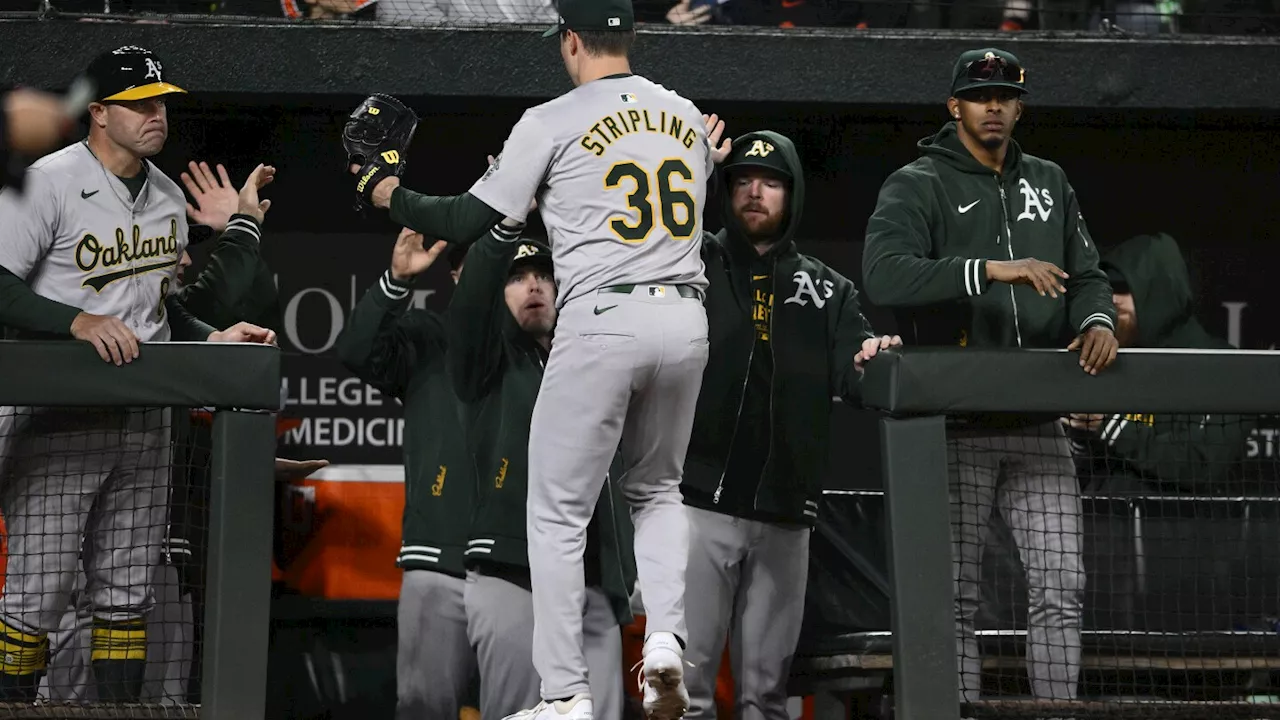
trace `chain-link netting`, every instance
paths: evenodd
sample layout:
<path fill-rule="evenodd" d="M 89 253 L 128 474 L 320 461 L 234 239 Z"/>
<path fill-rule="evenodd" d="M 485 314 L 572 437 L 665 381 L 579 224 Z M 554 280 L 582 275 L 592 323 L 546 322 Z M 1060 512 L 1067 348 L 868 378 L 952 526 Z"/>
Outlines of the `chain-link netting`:
<path fill-rule="evenodd" d="M 954 424 L 947 433 L 956 619 L 963 715 L 967 717 L 1280 717 L 1280 489 L 1273 470 L 1270 419 L 1256 416 L 1076 414 L 1066 418 L 977 418 Z"/>
<path fill-rule="evenodd" d="M 198 703 L 203 551 L 208 529 L 206 514 L 211 442 L 209 415 L 182 408 L 56 408 L 0 407 L 0 515 L 3 519 L 4 584 L 0 597 L 0 716 L 83 717 L 194 717 Z"/>
<path fill-rule="evenodd" d="M 1255 34 L 1280 32 L 1280 0 L 635 0 L 634 9 L 637 22 L 690 27 L 730 26 L 744 30 L 754 28 L 946 29 L 1018 31 L 1105 31 L 1120 35 L 1183 34 Z M 187 18 L 273 18 L 306 21 L 370 22 L 456 28 L 515 25 L 550 26 L 558 19 L 554 0 L 6 0 L 0 8 L 11 11 L 41 11 L 47 16 L 68 15 L 160 16 L 172 20 Z"/>

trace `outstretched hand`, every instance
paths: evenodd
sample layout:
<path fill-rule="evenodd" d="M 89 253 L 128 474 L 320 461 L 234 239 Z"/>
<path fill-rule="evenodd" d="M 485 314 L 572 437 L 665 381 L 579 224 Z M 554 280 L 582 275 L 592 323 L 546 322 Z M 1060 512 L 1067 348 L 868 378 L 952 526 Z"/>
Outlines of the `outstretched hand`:
<path fill-rule="evenodd" d="M 270 200 L 259 200 L 258 191 L 273 181 L 275 172 L 275 167 L 259 164 L 250 175 L 238 195 L 238 212 L 254 217 L 259 223 L 263 222 L 265 215 L 271 204 Z"/>
<path fill-rule="evenodd" d="M 711 149 L 712 158 L 715 164 L 719 164 L 725 160 L 731 152 L 732 146 L 731 138 L 725 138 L 720 142 L 725 129 L 725 123 L 715 114 L 708 115 L 704 114 L 703 117 L 707 132 L 708 143 Z"/>
<path fill-rule="evenodd" d="M 449 243 L 442 240 L 434 242 L 429 248 L 425 246 L 425 239 L 423 235 L 408 228 L 403 228 L 397 238 L 391 263 L 391 274 L 393 279 L 399 282 L 406 283 L 429 268 L 446 249 Z"/>
<path fill-rule="evenodd" d="M 237 212 L 239 205 L 238 195 L 223 164 L 217 164 L 217 177 L 211 170 L 207 163 L 191 161 L 187 164 L 189 172 L 182 172 L 179 177 L 194 201 L 186 204 L 187 215 L 197 224 L 210 227 L 216 235 L 223 232 L 231 216 Z"/>

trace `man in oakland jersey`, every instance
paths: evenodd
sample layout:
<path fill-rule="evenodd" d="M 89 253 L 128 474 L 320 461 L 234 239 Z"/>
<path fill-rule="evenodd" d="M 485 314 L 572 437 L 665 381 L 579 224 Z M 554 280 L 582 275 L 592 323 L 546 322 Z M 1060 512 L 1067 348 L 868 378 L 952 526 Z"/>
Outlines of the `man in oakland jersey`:
<path fill-rule="evenodd" d="M 1095 375 L 1115 361 L 1117 345 L 1112 294 L 1071 185 L 1059 165 L 1025 153 L 1010 136 L 1022 114 L 1027 72 L 1011 53 L 992 48 L 962 53 L 953 69 L 948 111 L 952 118 L 937 134 L 918 143 L 922 157 L 893 173 L 881 188 L 876 208 L 868 223 L 863 263 L 866 294 L 874 304 L 895 309 L 907 343 L 977 347 L 1063 348 L 1078 352 L 1081 369 Z M 1081 556 L 1081 503 L 1069 444 L 1056 418 L 996 415 L 952 419 L 948 434 L 958 658 L 962 702 L 978 700 L 982 667 L 973 625 L 978 608 L 981 561 L 991 510 L 998 505 L 1018 546 L 1029 584 L 1028 665 L 1033 695 L 1041 699 L 1075 699 L 1080 665 L 1080 630 L 1085 577 Z"/>
<path fill-rule="evenodd" d="M 590 716 L 589 688 L 581 644 L 584 535 L 614 454 L 620 449 L 627 472 L 621 482 L 634 512 L 636 566 L 647 619 L 642 678 L 646 713 L 655 718 L 680 718 L 689 704 L 682 677 L 684 576 L 689 533 L 679 488 L 697 395 L 708 352 L 700 223 L 712 158 L 707 142 L 708 122 L 691 101 L 631 72 L 628 56 L 635 37 L 630 0 L 565 0 L 559 4 L 560 24 L 546 35 L 558 36 L 561 55 L 575 90 L 527 111 L 512 130 L 497 160 L 467 194 L 444 198 L 422 196 L 400 187 L 394 176 L 368 182 L 374 205 L 390 208 L 393 221 L 439 239 L 465 243 L 504 217 L 523 222 L 535 197 L 553 250 L 560 312 L 556 338 L 542 382 L 529 442 L 529 549 L 535 613 L 534 654 L 545 702 L 530 717 Z"/>
<path fill-rule="evenodd" d="M 833 397 L 856 401 L 863 364 L 881 349 L 902 344 L 899 337 L 875 337 L 860 309 L 855 284 L 821 262 L 798 251 L 795 242 L 805 201 L 805 181 L 799 155 L 789 137 L 763 130 L 739 136 L 722 172 L 725 228 L 702 244 L 709 285 L 706 308 L 710 330 L 710 359 L 704 374 L 681 488 L 689 512 L 690 545 L 685 606 L 689 632 L 685 654 L 691 718 L 714 720 L 716 682 L 725 643 L 729 638 L 734 694 L 732 717 L 747 720 L 786 720 L 786 685 L 803 618 L 808 568 L 809 541 L 822 491 Z M 714 146 L 719 127 L 710 135 Z"/>
<path fill-rule="evenodd" d="M 556 321 L 556 293 L 550 249 L 542 243 L 521 238 L 521 226 L 505 220 L 469 249 L 468 269 L 451 302 L 447 319 L 449 374 L 464 408 L 468 450 L 473 454 L 479 486 L 466 552 L 467 582 L 465 597 L 468 632 L 480 663 L 481 717 L 495 720 L 538 702 L 540 683 L 533 661 L 534 617 L 526 514 L 531 424 Z M 575 609 L 581 619 L 584 654 L 589 670 L 593 717 L 602 720 L 622 720 L 623 712 L 621 625 L 632 621 L 629 598 L 635 580 L 631 521 L 615 475 L 605 480 L 585 538 L 584 599 Z"/>
<path fill-rule="evenodd" d="M 161 150 L 168 134 L 165 96 L 184 91 L 164 80 L 162 61 L 146 49 L 128 46 L 97 56 L 87 71 L 99 94 L 91 105 L 89 138 L 39 160 L 28 170 L 23 194 L 0 194 L 0 217 L 7 232 L 0 252 L 0 322 L 25 337 L 74 338 L 91 343 L 103 359 L 118 365 L 137 358 L 140 343 L 178 340 L 275 343 L 275 332 L 241 322 L 221 332 L 195 318 L 170 296 L 176 270 L 187 243 L 186 201 L 179 187 L 146 159 Z M 166 408 L 6 408 L 0 415 L 0 435 L 8 440 L 0 483 L 0 510 L 5 516 L 9 553 L 0 612 L 0 697 L 30 700 L 47 662 L 48 633 L 58 628 L 80 568 L 81 545 L 86 545 L 86 590 L 93 607 L 92 659 L 99 700 L 136 701 L 143 681 L 147 616 L 167 522 L 170 424 Z M 233 216 L 227 231 L 256 232 L 269 203 L 257 200 L 256 189 L 272 171 L 259 165 L 246 183 L 255 188 L 252 212 Z"/>
<path fill-rule="evenodd" d="M 397 612 L 397 719 L 406 720 L 425 718 L 457 718 L 478 670 L 470 642 L 463 599 L 465 584 L 464 552 L 476 494 L 474 469 L 461 425 L 459 403 L 445 368 L 445 314 L 411 308 L 413 280 L 430 268 L 447 246 L 442 240 L 424 248 L 422 236 L 407 230 L 401 232 L 393 249 L 390 266 L 356 306 L 336 345 L 339 359 L 360 379 L 401 402 L 404 408 L 405 498 L 401 550 L 396 564 L 404 570 Z M 462 258 L 455 259 L 452 274 L 455 284 L 461 276 Z"/>

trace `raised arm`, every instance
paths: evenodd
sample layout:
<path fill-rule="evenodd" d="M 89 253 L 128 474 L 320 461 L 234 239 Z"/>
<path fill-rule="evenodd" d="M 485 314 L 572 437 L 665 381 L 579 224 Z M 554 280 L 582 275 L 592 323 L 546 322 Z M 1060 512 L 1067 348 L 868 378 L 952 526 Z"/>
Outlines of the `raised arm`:
<path fill-rule="evenodd" d="M 472 245 L 467 255 L 465 267 L 451 302 L 446 320 L 447 366 L 456 393 L 462 402 L 472 402 L 483 396 L 500 372 L 503 360 L 502 337 L 512 319 L 504 299 L 507 272 L 517 247 L 523 227 L 505 219 Z"/>
<path fill-rule="evenodd" d="M 406 229 L 399 234 L 393 253 L 391 266 L 358 302 L 336 343 L 337 354 L 344 366 L 363 381 L 385 393 L 402 399 L 410 379 L 418 366 L 443 352 L 444 326 L 436 314 L 410 308 L 412 282 L 429 267 L 447 246 L 442 240 L 427 248 L 421 235 Z"/>

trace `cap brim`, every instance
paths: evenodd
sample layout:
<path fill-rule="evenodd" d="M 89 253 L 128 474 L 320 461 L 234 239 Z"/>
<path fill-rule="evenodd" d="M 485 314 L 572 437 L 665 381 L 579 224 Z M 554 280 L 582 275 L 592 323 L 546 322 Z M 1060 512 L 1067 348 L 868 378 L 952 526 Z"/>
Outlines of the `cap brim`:
<path fill-rule="evenodd" d="M 779 175 L 788 179 L 792 179 L 793 177 L 789 169 L 780 168 L 775 165 L 761 161 L 748 159 L 744 159 L 734 162 L 730 162 L 725 164 L 722 169 L 726 173 L 730 171 L 748 167 L 761 169 Z"/>
<path fill-rule="evenodd" d="M 1013 89 L 1018 91 L 1022 94 L 1030 94 L 1026 87 L 1012 83 L 997 81 L 995 82 L 978 82 L 967 85 L 954 91 L 952 96 L 959 96 L 964 93 L 971 91 L 995 87 L 1003 87 Z"/>
<path fill-rule="evenodd" d="M 556 25 L 546 30 L 542 35 L 544 38 L 556 36 L 560 33 L 561 29 L 559 25 Z"/>
<path fill-rule="evenodd" d="M 102 101 L 127 101 L 144 99 L 177 93 L 186 94 L 187 91 L 177 86 L 163 82 L 158 82 L 139 86 L 125 90 L 102 99 Z"/>

